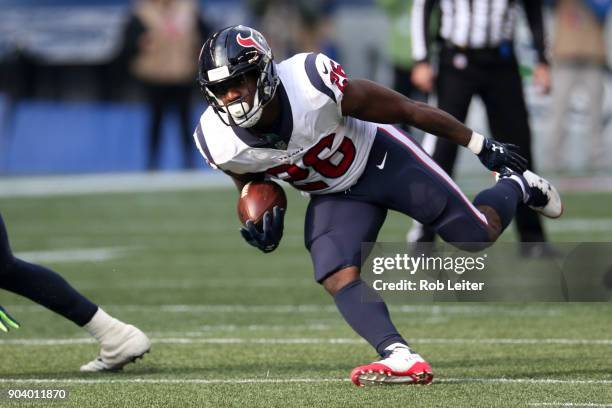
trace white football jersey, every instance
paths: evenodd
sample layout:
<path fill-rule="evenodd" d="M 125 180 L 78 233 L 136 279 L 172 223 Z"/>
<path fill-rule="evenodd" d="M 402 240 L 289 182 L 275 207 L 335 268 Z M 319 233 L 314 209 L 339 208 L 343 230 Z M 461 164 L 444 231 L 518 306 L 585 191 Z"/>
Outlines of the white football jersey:
<path fill-rule="evenodd" d="M 364 170 L 376 131 L 376 124 L 341 115 L 343 90 L 347 83 L 346 75 L 341 65 L 322 54 L 302 53 L 294 56 L 276 65 L 280 83 L 276 90 L 281 106 L 281 117 L 276 135 L 256 135 L 249 129 L 225 125 L 210 106 L 202 115 L 194 136 L 198 149 L 212 167 L 238 174 L 251 173 L 262 173 L 291 183 L 295 188 L 317 194 L 345 191 L 356 182 Z"/>

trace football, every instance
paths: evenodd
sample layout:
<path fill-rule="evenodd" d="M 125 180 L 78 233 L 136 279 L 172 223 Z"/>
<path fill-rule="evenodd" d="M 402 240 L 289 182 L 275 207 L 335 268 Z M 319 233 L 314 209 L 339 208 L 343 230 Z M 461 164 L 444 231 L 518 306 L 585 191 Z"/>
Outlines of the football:
<path fill-rule="evenodd" d="M 257 227 L 261 227 L 263 216 L 267 210 L 271 213 L 275 205 L 286 210 L 287 204 L 287 199 L 284 191 L 280 185 L 272 181 L 254 181 L 246 184 L 242 190 L 237 205 L 237 211 L 240 222 L 244 225 L 248 219 L 253 221 Z"/>

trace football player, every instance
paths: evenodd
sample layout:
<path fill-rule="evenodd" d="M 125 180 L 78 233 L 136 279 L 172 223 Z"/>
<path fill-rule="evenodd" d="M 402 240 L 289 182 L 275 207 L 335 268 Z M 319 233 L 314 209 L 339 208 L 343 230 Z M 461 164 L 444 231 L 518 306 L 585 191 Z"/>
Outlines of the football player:
<path fill-rule="evenodd" d="M 391 321 L 387 307 L 373 290 L 360 279 L 360 260 L 361 242 L 374 242 L 389 209 L 399 211 L 432 228 L 445 240 L 452 243 L 467 243 L 467 249 L 481 249 L 493 243 L 511 221 L 520 202 L 550 217 L 560 217 L 562 210 L 561 198 L 549 182 L 526 169 L 526 160 L 517 153 L 515 146 L 494 141 L 474 132 L 443 111 L 411 100 L 381 85 L 363 79 L 349 79 L 343 67 L 323 54 L 301 53 L 277 64 L 264 37 L 254 29 L 240 25 L 219 30 L 205 42 L 199 57 L 199 83 L 209 106 L 202 115 L 194 135 L 197 146 L 210 165 L 232 176 L 239 191 L 248 181 L 271 177 L 280 179 L 311 195 L 305 219 L 305 243 L 313 261 L 315 278 L 333 297 L 338 309 L 349 325 L 375 348 L 381 357 L 380 361 L 356 367 L 350 375 L 356 385 L 383 383 L 430 383 L 433 377 L 429 364 L 408 346 Z M 448 175 L 407 135 L 395 127 L 393 123 L 404 123 L 469 148 L 488 169 L 499 173 L 499 180 L 493 187 L 480 192 L 471 203 Z M 276 207 L 272 214 L 265 213 L 262 232 L 249 222 L 241 232 L 246 241 L 265 252 L 275 250 L 282 236 L 284 213 Z M 361 302 L 365 295 L 380 302 Z"/>
<path fill-rule="evenodd" d="M 9 243 L 7 231 L 0 214 L 0 288 L 25 297 L 70 320 L 83 328 L 99 342 L 101 349 L 98 357 L 80 368 L 82 372 L 116 371 L 121 369 L 125 365 L 144 355 L 150 348 L 150 342 L 147 336 L 137 328 L 112 317 L 73 288 L 58 274 L 42 266 L 25 262 L 13 255 Z M 0 306 L 0 329 L 9 327 L 18 328 L 19 324 Z"/>

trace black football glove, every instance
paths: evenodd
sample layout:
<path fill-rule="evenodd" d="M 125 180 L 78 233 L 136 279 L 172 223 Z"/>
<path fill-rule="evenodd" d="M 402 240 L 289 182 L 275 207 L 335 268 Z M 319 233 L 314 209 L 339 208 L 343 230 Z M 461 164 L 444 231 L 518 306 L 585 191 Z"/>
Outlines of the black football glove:
<path fill-rule="evenodd" d="M 491 139 L 485 138 L 483 142 L 482 149 L 477 155 L 482 164 L 490 170 L 496 172 L 500 172 L 505 166 L 521 174 L 527 169 L 527 160 L 519 154 L 519 147 L 513 144 L 497 142 L 497 141 Z"/>
<path fill-rule="evenodd" d="M 0 330 L 6 332 L 8 332 L 10 328 L 17 329 L 20 327 L 20 324 L 11 316 L 8 313 L 1 305 L 0 308 Z"/>
<path fill-rule="evenodd" d="M 245 227 L 240 228 L 240 232 L 244 239 L 251 245 L 256 247 L 265 253 L 271 252 L 277 248 L 282 237 L 284 225 L 284 217 L 285 209 L 275 206 L 271 215 L 267 210 L 263 217 L 263 231 L 261 232 L 257 229 L 254 223 L 250 220 L 246 222 Z"/>

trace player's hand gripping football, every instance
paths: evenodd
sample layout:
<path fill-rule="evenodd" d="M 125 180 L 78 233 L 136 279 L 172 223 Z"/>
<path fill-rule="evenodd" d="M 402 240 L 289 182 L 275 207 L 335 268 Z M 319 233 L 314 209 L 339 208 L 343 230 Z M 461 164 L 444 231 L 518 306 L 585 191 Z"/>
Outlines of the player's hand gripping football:
<path fill-rule="evenodd" d="M 17 329 L 20 327 L 20 324 L 11 316 L 6 311 L 1 305 L 0 307 L 0 330 L 5 331 L 3 332 L 8 332 L 10 328 Z"/>
<path fill-rule="evenodd" d="M 242 227 L 240 231 L 244 239 L 250 244 L 256 247 L 265 253 L 275 250 L 278 246 L 283 234 L 284 222 L 284 209 L 277 206 L 273 208 L 272 214 L 267 210 L 263 217 L 263 227 L 261 232 L 257 229 L 254 223 L 250 220 L 246 222 L 245 227 Z"/>
<path fill-rule="evenodd" d="M 483 142 L 482 149 L 477 155 L 483 165 L 493 172 L 498 172 L 505 167 L 507 167 L 521 174 L 527 169 L 527 160 L 519 154 L 519 147 L 513 144 L 499 142 L 491 139 L 485 138 Z"/>

